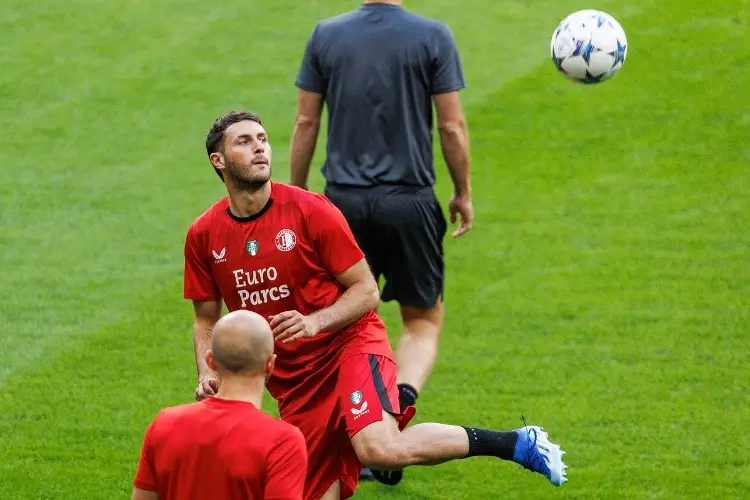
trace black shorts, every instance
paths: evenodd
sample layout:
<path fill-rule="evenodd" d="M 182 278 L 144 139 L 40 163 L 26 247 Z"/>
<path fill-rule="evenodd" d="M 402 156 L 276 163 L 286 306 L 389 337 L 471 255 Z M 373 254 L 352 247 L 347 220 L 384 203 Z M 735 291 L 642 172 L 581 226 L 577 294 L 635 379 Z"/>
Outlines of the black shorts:
<path fill-rule="evenodd" d="M 442 209 L 432 188 L 418 188 L 407 186 L 379 186 L 375 188 L 360 188 L 329 185 L 325 189 L 325 194 L 344 215 L 376 278 L 385 277 L 385 283 L 380 300 L 387 301 L 396 300 L 400 305 L 424 308 L 432 308 L 443 294 L 444 282 L 444 262 L 443 239 L 446 233 L 447 225 Z"/>

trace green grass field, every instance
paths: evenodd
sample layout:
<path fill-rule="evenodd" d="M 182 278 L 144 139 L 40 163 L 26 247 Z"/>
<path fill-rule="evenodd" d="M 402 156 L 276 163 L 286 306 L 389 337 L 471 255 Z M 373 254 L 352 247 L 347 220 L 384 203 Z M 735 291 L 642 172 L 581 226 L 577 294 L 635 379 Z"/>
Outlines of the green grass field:
<path fill-rule="evenodd" d="M 473 459 L 430 468 L 411 468 L 398 488 L 362 484 L 356 498 L 464 499 L 529 498 L 631 499 L 743 498 L 750 488 L 750 342 L 750 1 L 645 0 L 631 5 L 619 2 L 474 0 L 411 0 L 408 8 L 448 21 L 459 43 L 469 86 L 463 95 L 472 137 L 476 225 L 469 237 L 447 242 L 447 316 L 438 365 L 419 401 L 417 419 L 504 429 L 520 427 L 522 413 L 530 423 L 543 425 L 568 452 L 569 482 L 557 490 L 539 476 L 493 459 Z M 5 0 L 0 15 L 2 120 L 0 186 L 0 384 L 0 499 L 128 499 L 143 432 L 160 407 L 192 401 L 195 374 L 191 336 L 191 306 L 182 299 L 182 245 L 188 224 L 224 191 L 205 157 L 204 136 L 214 117 L 234 107 L 251 108 L 263 117 L 275 148 L 274 178 L 288 181 L 287 156 L 296 96 L 293 83 L 306 39 L 317 19 L 357 6 L 355 1 L 224 2 L 182 1 Z M 560 18 L 581 8 L 601 8 L 618 18 L 629 36 L 629 58 L 618 77 L 600 86 L 577 86 L 558 76 L 548 58 L 549 37 Z M 399 336 L 396 309 L 390 304 L 382 309 L 393 341 Z M 438 190 L 445 203 L 451 187 L 441 159 Z M 319 145 L 312 187 L 322 189 Z"/>

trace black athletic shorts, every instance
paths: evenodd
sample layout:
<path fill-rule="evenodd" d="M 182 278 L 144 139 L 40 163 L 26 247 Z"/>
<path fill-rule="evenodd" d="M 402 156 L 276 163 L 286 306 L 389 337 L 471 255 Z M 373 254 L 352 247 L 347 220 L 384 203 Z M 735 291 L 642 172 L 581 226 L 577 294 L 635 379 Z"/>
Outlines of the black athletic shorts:
<path fill-rule="evenodd" d="M 380 300 L 387 301 L 396 300 L 400 305 L 427 308 L 433 307 L 442 295 L 444 286 L 444 261 L 443 240 L 448 226 L 441 207 L 432 188 L 404 186 L 379 186 L 372 188 L 361 188 L 327 184 L 325 194 L 344 215 L 376 278 L 384 277 L 385 283 Z"/>

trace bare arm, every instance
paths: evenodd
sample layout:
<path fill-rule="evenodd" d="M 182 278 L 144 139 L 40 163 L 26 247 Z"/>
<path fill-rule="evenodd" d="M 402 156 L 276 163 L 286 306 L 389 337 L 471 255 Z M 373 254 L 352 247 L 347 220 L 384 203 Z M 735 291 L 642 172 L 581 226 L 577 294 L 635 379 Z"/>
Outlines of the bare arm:
<path fill-rule="evenodd" d="M 321 332 L 341 329 L 347 327 L 378 306 L 380 298 L 377 284 L 364 258 L 334 277 L 347 289 L 335 303 L 306 317 L 295 311 L 287 311 L 272 317 L 270 322 L 276 340 L 284 340 L 285 344 L 302 337 L 309 337 Z"/>
<path fill-rule="evenodd" d="M 437 112 L 439 133 L 442 151 L 454 185 L 454 193 L 449 203 L 451 222 L 455 223 L 457 214 L 461 214 L 461 225 L 451 236 L 456 237 L 470 231 L 473 219 L 473 208 L 471 200 L 470 151 L 467 123 L 462 108 L 458 91 L 439 94 L 433 96 Z"/>
<path fill-rule="evenodd" d="M 456 196 L 470 196 L 471 192 L 470 179 L 470 154 L 468 130 L 458 91 L 433 95 L 437 113 L 438 127 L 441 143 L 442 152 L 453 181 Z"/>
<path fill-rule="evenodd" d="M 149 491 L 134 487 L 131 498 L 131 500 L 158 500 L 158 494 L 155 492 Z"/>
<path fill-rule="evenodd" d="M 293 134 L 290 147 L 290 184 L 307 189 L 310 166 L 315 151 L 323 105 L 323 95 L 305 90 L 299 90 L 298 105 Z"/>
<path fill-rule="evenodd" d="M 210 348 L 213 328 L 221 315 L 222 305 L 222 301 L 200 301 L 194 300 L 193 303 L 195 314 L 195 320 L 193 328 L 194 347 L 196 364 L 198 379 L 198 388 L 196 391 L 196 398 L 201 399 L 207 395 L 212 394 L 211 389 L 215 392 L 218 388 L 218 383 L 212 388 L 208 382 L 204 385 L 203 381 L 207 379 L 212 379 L 216 380 L 216 374 L 206 365 L 205 354 Z"/>
<path fill-rule="evenodd" d="M 343 295 L 332 305 L 316 312 L 311 315 L 319 327 L 319 331 L 337 330 L 350 325 L 359 319 L 371 310 L 378 307 L 380 298 L 378 286 L 365 259 L 362 259 L 340 274 L 334 276 L 346 289 Z"/>

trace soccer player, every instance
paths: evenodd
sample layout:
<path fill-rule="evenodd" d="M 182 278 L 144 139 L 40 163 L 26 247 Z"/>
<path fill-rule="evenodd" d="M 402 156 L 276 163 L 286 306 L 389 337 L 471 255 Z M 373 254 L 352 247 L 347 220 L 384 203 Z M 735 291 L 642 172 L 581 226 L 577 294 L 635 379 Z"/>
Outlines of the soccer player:
<path fill-rule="evenodd" d="M 326 181 L 325 194 L 342 211 L 377 280 L 384 276 L 383 302 L 394 300 L 399 304 L 403 329 L 396 351 L 401 405 L 413 405 L 428 379 L 437 357 L 439 335 L 443 322 L 444 257 L 443 240 L 448 226 L 433 189 L 435 181 L 432 134 L 434 102 L 443 154 L 455 188 L 448 205 L 451 222 L 462 221 L 452 237 L 459 237 L 471 229 L 473 214 L 471 195 L 469 138 L 458 91 L 466 87 L 459 55 L 451 30 L 443 23 L 407 12 L 401 6 L 401 1 L 366 1 L 356 11 L 319 22 L 308 41 L 296 82 L 299 91 L 297 116 L 290 151 L 291 184 L 307 189 L 310 164 L 316 144 L 324 102 L 329 114 L 326 158 L 322 169 Z M 402 474 L 374 474 L 377 479 L 394 485 Z"/>
<path fill-rule="evenodd" d="M 267 134 L 256 114 L 235 110 L 217 119 L 207 134 L 206 147 L 210 162 L 225 184 L 228 194 L 197 218 L 188 229 L 185 245 L 184 297 L 193 301 L 195 313 L 194 331 L 198 382 L 196 396 L 199 400 L 221 388 L 210 365 L 202 361 L 224 303 L 230 312 L 247 308 L 269 319 L 276 342 L 277 362 L 266 387 L 278 403 L 281 419 L 298 427 L 304 435 L 309 456 L 304 498 L 308 500 L 350 498 L 356 489 L 362 464 L 378 470 L 400 469 L 409 465 L 432 464 L 479 455 L 492 456 L 514 461 L 547 477 L 556 486 L 566 481 L 562 453 L 538 426 L 503 432 L 431 423 L 415 425 L 400 432 L 413 415 L 413 407 L 401 408 L 396 383 L 396 366 L 383 323 L 374 311 L 379 302 L 378 286 L 341 212 L 326 197 L 271 180 L 271 148 Z"/>
<path fill-rule="evenodd" d="M 275 361 L 274 343 L 270 326 L 264 318 L 253 312 L 239 310 L 223 316 L 214 326 L 211 347 L 205 354 L 205 364 L 217 374 L 220 387 L 215 395 L 200 402 L 162 410 L 147 429 L 134 483 L 133 500 L 183 500 L 212 498 L 226 500 L 259 499 L 302 500 L 307 461 L 304 437 L 296 427 L 265 414 L 260 410 L 265 382 L 273 370 Z"/>

